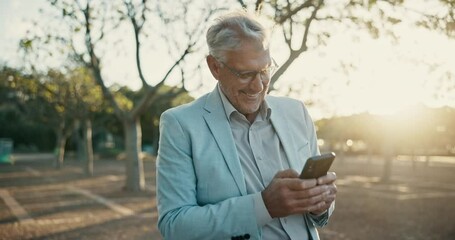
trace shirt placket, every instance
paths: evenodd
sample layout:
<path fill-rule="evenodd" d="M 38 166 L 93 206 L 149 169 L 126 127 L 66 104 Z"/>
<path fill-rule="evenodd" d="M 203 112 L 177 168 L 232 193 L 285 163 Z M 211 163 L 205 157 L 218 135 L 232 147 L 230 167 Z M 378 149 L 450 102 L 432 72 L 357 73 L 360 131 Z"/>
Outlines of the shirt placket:
<path fill-rule="evenodd" d="M 262 143 L 263 139 L 260 136 L 260 128 L 264 126 L 260 124 L 264 122 L 262 122 L 262 121 L 260 122 L 254 122 L 250 127 L 248 132 L 250 141 L 250 145 L 254 159 L 260 173 L 262 182 L 264 186 L 267 186 L 273 177 L 273 172 L 271 172 L 271 166 L 264 159 L 268 156 L 264 156 L 264 151 L 262 148 Z"/>

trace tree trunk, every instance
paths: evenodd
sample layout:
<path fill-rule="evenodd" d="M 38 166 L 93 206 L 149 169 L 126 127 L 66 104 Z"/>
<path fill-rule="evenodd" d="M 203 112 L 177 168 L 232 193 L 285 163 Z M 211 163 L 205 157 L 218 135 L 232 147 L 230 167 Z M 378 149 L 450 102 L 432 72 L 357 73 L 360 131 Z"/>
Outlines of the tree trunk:
<path fill-rule="evenodd" d="M 370 165 L 372 163 L 373 157 L 373 150 L 371 145 L 369 143 L 367 153 L 367 163 Z"/>
<path fill-rule="evenodd" d="M 383 173 L 381 180 L 382 182 L 387 183 L 389 182 L 391 178 L 392 162 L 393 160 L 391 155 L 386 155 L 385 158 Z"/>
<path fill-rule="evenodd" d="M 426 157 L 425 155 L 425 167 L 429 167 L 430 165 L 430 153 L 427 153 Z"/>
<path fill-rule="evenodd" d="M 83 137 L 83 126 L 81 126 L 80 121 L 78 121 L 75 123 L 74 134 L 74 138 L 76 142 L 77 154 L 77 160 L 81 162 L 85 161 L 86 153 L 85 145 Z"/>
<path fill-rule="evenodd" d="M 394 154 L 393 146 L 390 142 L 386 142 L 384 148 L 383 147 L 384 165 L 383 172 L 381 180 L 382 182 L 387 183 L 391 180 L 392 168 L 393 164 Z"/>
<path fill-rule="evenodd" d="M 85 121 L 83 133 L 84 138 L 84 142 L 86 157 L 86 163 L 85 172 L 87 176 L 93 176 L 93 170 L 94 158 L 93 154 L 92 135 L 92 129 L 91 120 L 87 119 Z"/>
<path fill-rule="evenodd" d="M 66 140 L 67 140 L 65 135 L 61 132 L 60 131 L 57 135 L 57 154 L 54 165 L 56 169 L 61 169 L 63 165 L 64 159 L 65 150 Z"/>
<path fill-rule="evenodd" d="M 144 172 L 142 159 L 140 158 L 139 154 L 141 151 L 141 127 L 139 117 L 134 119 L 125 119 L 123 120 L 125 135 L 126 165 L 126 183 L 125 188 L 129 191 L 135 191 L 135 192 L 144 190 L 145 184 Z"/>
<path fill-rule="evenodd" d="M 159 126 L 155 126 L 153 129 L 152 134 L 152 146 L 153 150 L 152 154 L 155 156 L 157 156 L 158 149 L 159 143 Z"/>

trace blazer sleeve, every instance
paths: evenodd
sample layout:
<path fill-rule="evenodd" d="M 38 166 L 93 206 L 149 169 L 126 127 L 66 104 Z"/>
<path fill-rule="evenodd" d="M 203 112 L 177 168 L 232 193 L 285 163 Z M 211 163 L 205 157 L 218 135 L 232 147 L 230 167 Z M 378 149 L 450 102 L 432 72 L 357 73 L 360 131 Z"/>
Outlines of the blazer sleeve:
<path fill-rule="evenodd" d="M 160 146 L 157 161 L 157 197 L 158 219 L 158 228 L 165 239 L 229 239 L 233 236 L 243 236 L 247 234 L 252 239 L 258 239 L 260 234 L 255 217 L 253 195 L 240 196 L 229 198 L 215 204 L 199 205 L 197 199 L 197 177 L 193 163 L 190 136 L 170 110 L 162 115 L 160 123 Z"/>
<path fill-rule="evenodd" d="M 301 101 L 301 103 L 303 110 L 303 116 L 306 129 L 306 133 L 308 134 L 308 138 L 310 149 L 312 156 L 319 155 L 320 155 L 320 151 L 318 146 L 317 137 L 315 126 L 313 121 L 307 109 L 303 103 Z"/>
<path fill-rule="evenodd" d="M 303 103 L 302 104 L 301 102 L 304 113 L 304 120 L 306 127 L 307 130 L 310 147 L 311 153 L 313 156 L 316 155 L 320 155 L 320 151 L 318 146 L 317 139 L 316 128 L 315 130 L 314 122 L 309 114 L 307 109 Z M 319 216 L 316 216 L 309 213 L 305 216 L 315 225 L 313 226 L 322 227 L 326 225 L 327 225 L 329 219 L 333 212 L 335 208 L 335 203 L 334 201 L 326 212 Z"/>

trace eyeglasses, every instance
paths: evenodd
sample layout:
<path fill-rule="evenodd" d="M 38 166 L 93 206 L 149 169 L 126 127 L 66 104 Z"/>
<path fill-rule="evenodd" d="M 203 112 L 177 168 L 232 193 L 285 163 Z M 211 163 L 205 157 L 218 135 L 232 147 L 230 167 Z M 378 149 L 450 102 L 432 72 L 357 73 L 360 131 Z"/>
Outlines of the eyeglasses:
<path fill-rule="evenodd" d="M 243 83 L 248 83 L 252 81 L 257 75 L 258 74 L 260 74 L 261 80 L 269 80 L 271 77 L 275 72 L 278 67 L 278 66 L 274 59 L 272 57 L 272 62 L 270 66 L 268 66 L 260 71 L 244 71 L 242 72 L 228 66 L 228 65 L 221 61 L 215 58 L 215 59 L 225 67 L 233 74 L 238 77 L 239 80 Z"/>

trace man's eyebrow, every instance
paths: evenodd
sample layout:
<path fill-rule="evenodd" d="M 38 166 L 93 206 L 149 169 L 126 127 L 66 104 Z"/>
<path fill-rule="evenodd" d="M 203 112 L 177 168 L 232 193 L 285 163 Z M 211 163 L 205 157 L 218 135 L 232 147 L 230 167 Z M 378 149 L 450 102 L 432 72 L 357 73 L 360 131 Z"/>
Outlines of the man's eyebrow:
<path fill-rule="evenodd" d="M 261 72 L 265 70 L 269 67 L 272 66 L 273 62 L 269 62 L 265 67 L 257 71 L 258 70 L 238 70 L 240 74 L 241 73 L 248 73 Z"/>

